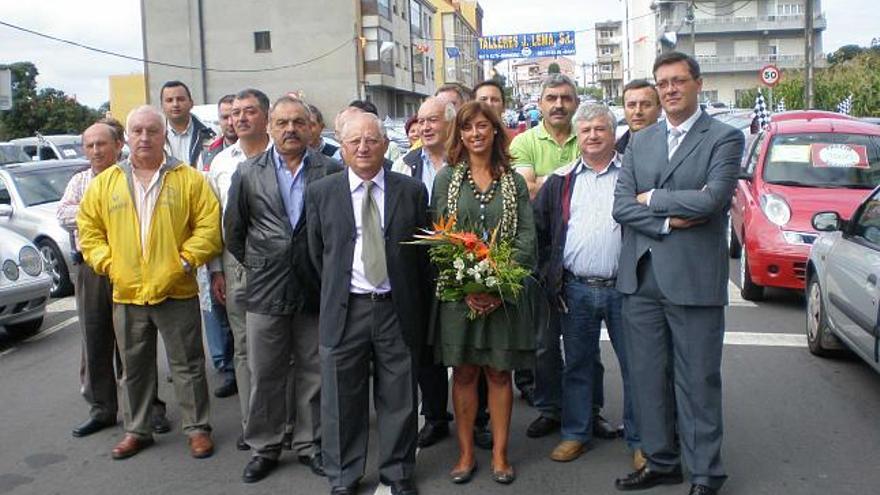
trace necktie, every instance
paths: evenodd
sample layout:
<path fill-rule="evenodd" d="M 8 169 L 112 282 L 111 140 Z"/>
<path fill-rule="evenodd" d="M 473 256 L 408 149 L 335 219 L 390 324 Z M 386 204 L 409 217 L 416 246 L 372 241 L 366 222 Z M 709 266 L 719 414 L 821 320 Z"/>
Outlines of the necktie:
<path fill-rule="evenodd" d="M 670 135 L 668 143 L 668 159 L 672 159 L 671 158 L 679 145 L 684 132 L 677 128 L 673 127 L 668 130 Z"/>
<path fill-rule="evenodd" d="M 362 260 L 367 281 L 376 288 L 387 279 L 387 269 L 385 255 L 384 237 L 382 231 L 379 210 L 371 194 L 374 185 L 373 181 L 363 181 L 365 191 L 362 203 Z"/>

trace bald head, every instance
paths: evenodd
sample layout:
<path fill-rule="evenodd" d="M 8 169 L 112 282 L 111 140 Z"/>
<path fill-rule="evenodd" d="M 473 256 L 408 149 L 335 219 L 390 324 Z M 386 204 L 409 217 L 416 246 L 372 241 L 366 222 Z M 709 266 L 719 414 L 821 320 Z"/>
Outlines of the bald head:
<path fill-rule="evenodd" d="M 122 139 L 112 127 L 104 123 L 96 123 L 85 130 L 82 135 L 83 147 L 92 169 L 96 174 L 101 172 L 112 165 L 116 163 L 123 145 Z"/>
<path fill-rule="evenodd" d="M 341 130 L 342 154 L 345 162 L 353 172 L 364 180 L 370 179 L 376 175 L 384 164 L 384 155 L 387 149 L 388 143 L 383 122 L 376 116 L 365 111 L 346 119 Z"/>
<path fill-rule="evenodd" d="M 430 152 L 437 154 L 443 154 L 451 123 L 455 118 L 455 107 L 443 97 L 430 97 L 423 102 L 418 111 L 418 121 L 421 128 L 421 137 L 423 146 Z"/>
<path fill-rule="evenodd" d="M 165 118 L 163 114 L 153 107 L 146 105 L 136 108 L 130 112 L 126 121 L 126 130 L 128 137 L 128 143 L 131 152 L 130 159 L 136 168 L 151 169 L 158 169 L 164 161 L 165 127 Z"/>
<path fill-rule="evenodd" d="M 344 125 L 346 121 L 352 117 L 367 112 L 357 107 L 347 107 L 339 112 L 336 117 L 334 123 L 334 131 L 338 141 L 342 139 L 342 130 Z"/>

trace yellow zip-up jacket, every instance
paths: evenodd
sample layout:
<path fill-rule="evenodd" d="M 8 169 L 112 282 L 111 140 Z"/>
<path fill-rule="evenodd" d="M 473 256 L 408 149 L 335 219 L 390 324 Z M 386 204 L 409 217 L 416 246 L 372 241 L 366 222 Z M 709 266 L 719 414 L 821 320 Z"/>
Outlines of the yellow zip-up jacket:
<path fill-rule="evenodd" d="M 96 273 L 108 276 L 113 286 L 113 299 L 115 303 L 142 305 L 158 304 L 168 298 L 183 299 L 198 296 L 198 287 L 195 269 L 222 252 L 219 202 L 202 174 L 190 166 L 169 157 L 161 167 L 159 181 L 160 192 L 154 209 L 147 239 L 140 239 L 140 226 L 134 199 L 132 165 L 126 160 L 109 168 L 92 180 L 80 205 L 77 220 L 83 257 Z M 188 272 L 184 271 L 183 259 L 192 267 Z"/>

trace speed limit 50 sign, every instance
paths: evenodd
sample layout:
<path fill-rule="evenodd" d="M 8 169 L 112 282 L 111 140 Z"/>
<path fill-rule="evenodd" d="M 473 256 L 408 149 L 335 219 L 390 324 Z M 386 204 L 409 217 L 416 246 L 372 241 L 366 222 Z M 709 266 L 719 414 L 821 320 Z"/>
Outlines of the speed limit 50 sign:
<path fill-rule="evenodd" d="M 781 73 L 778 67 L 774 65 L 767 65 L 762 68 L 759 73 L 759 77 L 762 83 L 769 87 L 772 87 L 778 84 L 781 78 Z"/>

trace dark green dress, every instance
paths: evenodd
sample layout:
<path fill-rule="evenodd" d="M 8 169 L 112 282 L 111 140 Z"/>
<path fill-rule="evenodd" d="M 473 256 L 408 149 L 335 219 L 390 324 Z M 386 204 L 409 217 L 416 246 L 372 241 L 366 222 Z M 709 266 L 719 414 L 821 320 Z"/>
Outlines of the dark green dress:
<path fill-rule="evenodd" d="M 433 335 L 436 358 L 446 366 L 473 364 L 503 370 L 530 368 L 534 366 L 535 339 L 538 327 L 546 318 L 546 301 L 541 297 L 535 279 L 529 276 L 524 282 L 524 289 L 516 300 L 505 300 L 504 304 L 488 315 L 472 321 L 467 318 L 469 308 L 465 302 L 436 302 Z M 514 239 L 514 258 L 521 265 L 534 270 L 537 259 L 535 225 L 526 182 L 519 174 L 513 172 L 517 194 L 517 230 Z M 457 225 L 478 227 L 480 220 L 480 205 L 467 181 L 463 181 L 458 202 Z M 445 167 L 438 174 L 434 183 L 432 197 L 432 212 L 435 219 L 449 216 L 447 205 L 448 191 L 454 167 Z M 501 220 L 503 202 L 499 184 L 498 190 L 486 207 L 484 228 L 491 232 Z"/>

